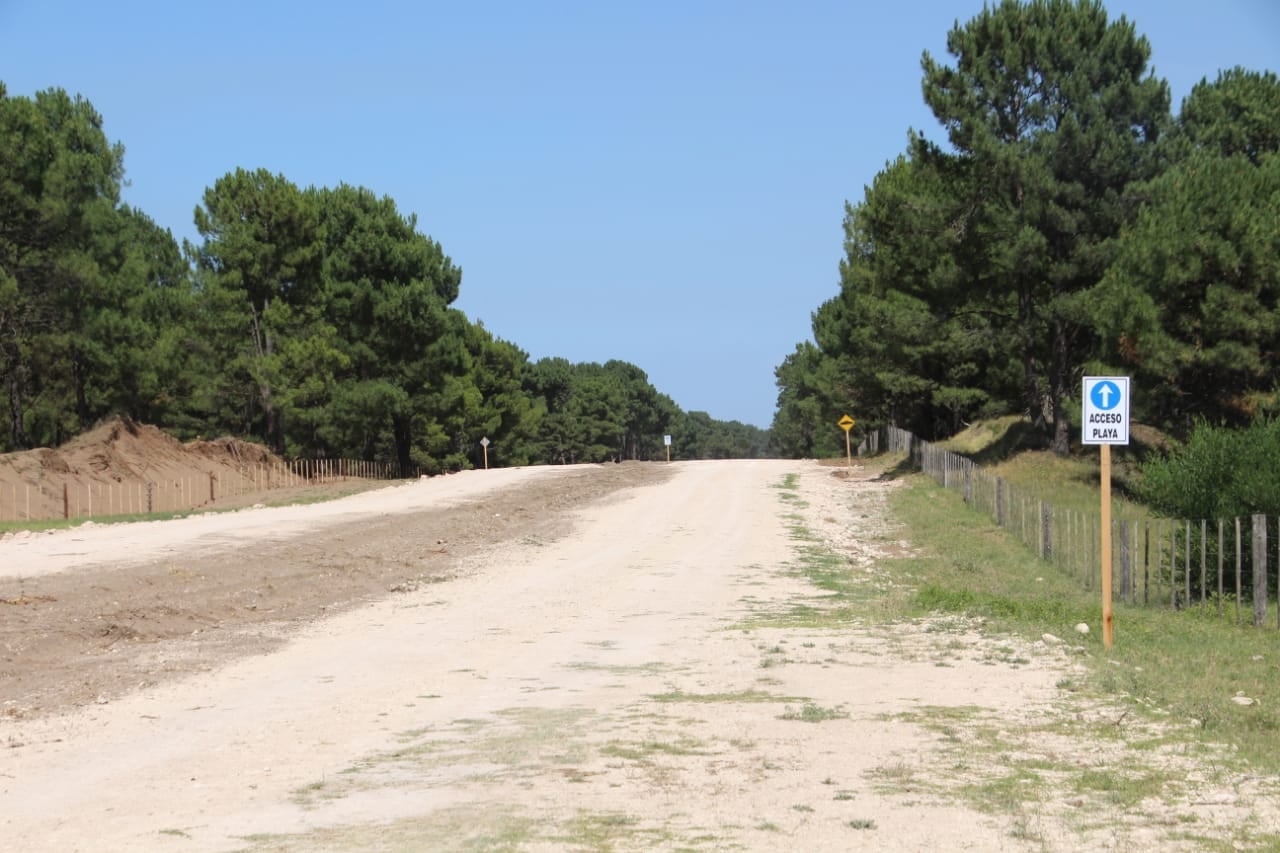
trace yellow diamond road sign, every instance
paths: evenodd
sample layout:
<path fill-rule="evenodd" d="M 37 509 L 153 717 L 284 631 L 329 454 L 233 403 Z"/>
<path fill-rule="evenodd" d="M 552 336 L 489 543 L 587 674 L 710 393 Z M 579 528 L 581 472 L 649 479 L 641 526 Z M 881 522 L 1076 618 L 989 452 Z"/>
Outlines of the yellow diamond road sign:
<path fill-rule="evenodd" d="M 855 420 L 846 414 L 839 420 L 838 425 L 847 432 L 855 425 Z"/>

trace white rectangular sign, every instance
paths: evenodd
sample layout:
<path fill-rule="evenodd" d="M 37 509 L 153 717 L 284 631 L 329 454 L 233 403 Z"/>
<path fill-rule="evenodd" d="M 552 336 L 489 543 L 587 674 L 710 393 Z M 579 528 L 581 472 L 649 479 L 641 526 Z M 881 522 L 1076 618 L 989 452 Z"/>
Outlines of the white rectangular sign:
<path fill-rule="evenodd" d="M 1129 441 L 1130 409 L 1130 377 L 1083 377 L 1083 392 L 1082 443 L 1088 445 L 1127 445 Z"/>
<path fill-rule="evenodd" d="M 672 436 L 668 434 L 664 436 L 664 446 L 671 446 L 672 442 Z"/>

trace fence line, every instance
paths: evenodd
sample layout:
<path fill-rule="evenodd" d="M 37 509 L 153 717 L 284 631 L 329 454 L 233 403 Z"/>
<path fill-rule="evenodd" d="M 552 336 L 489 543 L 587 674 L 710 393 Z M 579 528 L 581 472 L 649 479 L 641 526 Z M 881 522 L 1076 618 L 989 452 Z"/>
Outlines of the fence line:
<path fill-rule="evenodd" d="M 1112 564 L 1119 582 L 1113 583 L 1113 597 L 1132 605 L 1215 608 L 1217 615 L 1242 621 L 1242 601 L 1254 626 L 1267 623 L 1268 587 L 1275 582 L 1276 628 L 1280 626 L 1280 520 L 1258 513 L 1246 519 L 1193 520 L 1183 519 L 1112 519 Z M 1078 579 L 1087 590 L 1100 589 L 1101 515 L 1057 507 L 985 470 L 970 459 L 923 440 L 908 431 L 890 426 L 868 434 L 859 449 L 859 454 L 904 453 L 912 465 L 947 489 L 959 492 L 966 503 L 988 515 L 1048 563 Z M 1274 550 L 1277 558 L 1272 569 L 1268 561 Z M 1276 535 L 1269 541 L 1269 529 Z"/>
<path fill-rule="evenodd" d="M 134 479 L 106 482 L 82 482 L 73 476 L 54 482 L 38 480 L 0 486 L 0 521 L 30 521 L 120 516 L 183 511 L 200 508 L 212 508 L 232 497 L 269 492 L 277 489 L 360 480 L 392 480 L 418 476 L 419 470 L 403 471 L 398 464 L 348 459 L 299 459 L 281 462 L 215 466 L 211 469 L 192 469 L 189 475 L 140 480 Z"/>

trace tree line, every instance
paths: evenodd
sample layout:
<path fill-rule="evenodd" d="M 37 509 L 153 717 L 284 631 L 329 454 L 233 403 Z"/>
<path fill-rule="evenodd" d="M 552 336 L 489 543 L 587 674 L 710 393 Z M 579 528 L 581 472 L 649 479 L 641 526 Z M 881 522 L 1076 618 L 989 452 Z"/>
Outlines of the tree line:
<path fill-rule="evenodd" d="M 946 437 L 975 419 L 1019 412 L 1030 417 L 1054 451 L 1068 453 L 1083 375 L 1132 375 L 1134 418 L 1185 438 L 1199 422 L 1238 427 L 1280 412 L 1280 81 L 1273 72 L 1232 68 L 1196 85 L 1173 116 L 1168 85 L 1148 68 L 1151 46 L 1123 16 L 1113 21 L 1096 0 L 1000 0 L 948 33 L 950 65 L 923 54 L 922 97 L 945 132 L 945 143 L 909 130 L 906 150 L 879 172 L 858 203 L 846 205 L 839 291 L 812 314 L 813 340 L 802 342 L 775 371 L 779 393 L 772 438 L 783 455 L 830 455 L 843 450 L 836 420 L 847 411 L 865 425 L 895 424 L 927 438 Z"/>
<path fill-rule="evenodd" d="M 53 87 L 29 97 L 11 96 L 0 82 L 0 355 L 6 427 L 0 434 L 0 452 L 60 444 L 114 413 L 159 426 L 182 438 L 225 434 L 253 438 L 290 457 L 340 457 L 384 461 L 437 473 L 479 464 L 482 438 L 490 439 L 490 461 L 503 465 L 665 458 L 664 435 L 672 436 L 674 459 L 748 457 L 769 453 L 766 430 L 681 409 L 651 384 L 643 370 L 624 361 L 573 364 L 559 357 L 532 361 L 516 344 L 498 338 L 454 307 L 463 271 L 393 200 L 362 187 L 300 188 L 282 175 L 237 168 L 208 186 L 193 215 L 200 242 L 182 245 L 143 212 L 121 202 L 125 149 L 107 140 L 101 117 L 88 100 Z"/>

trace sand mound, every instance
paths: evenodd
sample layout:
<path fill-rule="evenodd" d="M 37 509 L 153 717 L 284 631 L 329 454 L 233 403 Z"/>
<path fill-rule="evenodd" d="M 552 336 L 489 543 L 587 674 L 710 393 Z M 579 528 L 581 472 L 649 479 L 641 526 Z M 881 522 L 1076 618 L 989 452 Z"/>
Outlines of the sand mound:
<path fill-rule="evenodd" d="M 136 480 L 149 481 L 189 476 L 195 473 L 216 474 L 226 471 L 241 471 L 255 465 L 280 465 L 283 461 L 262 445 L 231 438 L 183 443 L 154 426 L 139 424 L 126 417 L 115 416 L 57 449 L 41 448 L 29 451 L 0 455 L 0 481 L 7 481 L 8 471 L 18 472 L 23 483 L 59 483 L 65 479 L 81 483 L 118 483 Z"/>
<path fill-rule="evenodd" d="M 262 445 L 231 438 L 183 443 L 154 426 L 137 423 L 126 417 L 115 416 L 57 449 L 43 448 L 0 455 L 0 520 L 60 516 L 65 486 L 77 505 L 69 514 L 80 515 L 80 504 L 91 505 L 95 492 L 113 502 L 113 491 L 124 495 L 131 488 L 139 494 L 147 485 L 188 493 L 190 505 L 200 505 L 211 493 L 211 484 L 240 484 L 246 481 L 265 481 L 271 472 L 284 471 L 284 462 Z"/>

